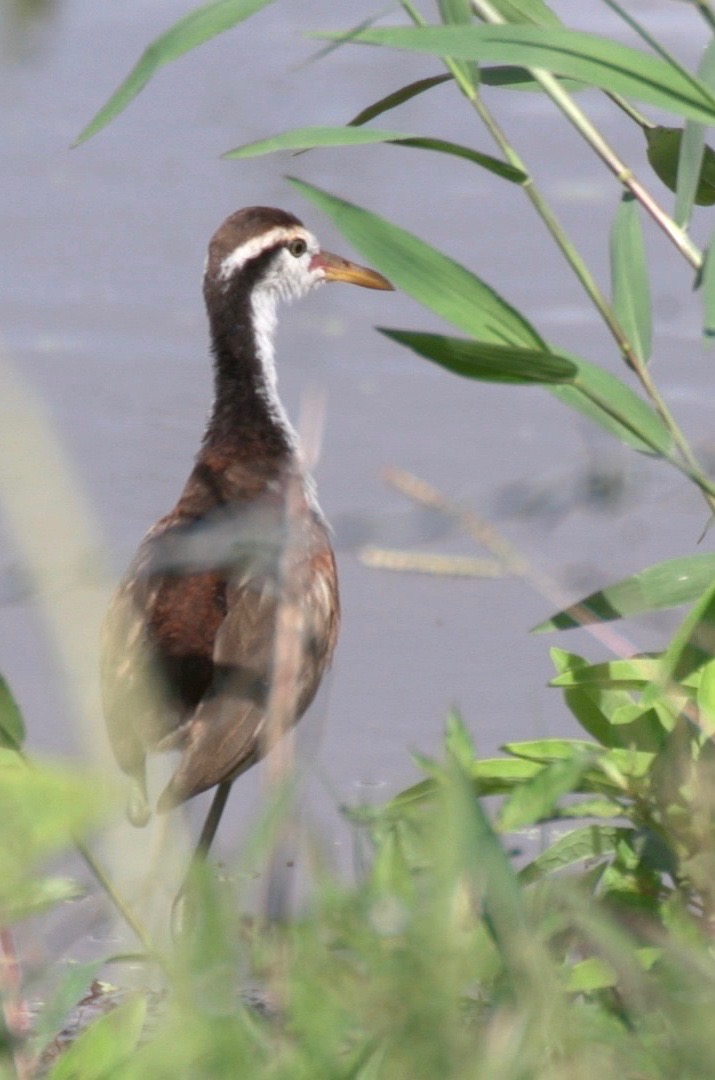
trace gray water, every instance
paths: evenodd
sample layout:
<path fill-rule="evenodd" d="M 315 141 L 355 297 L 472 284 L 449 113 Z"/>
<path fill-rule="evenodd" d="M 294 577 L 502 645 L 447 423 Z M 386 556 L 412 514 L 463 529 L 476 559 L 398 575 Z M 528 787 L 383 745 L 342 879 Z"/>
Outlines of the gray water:
<path fill-rule="evenodd" d="M 149 523 L 171 507 L 189 470 L 208 407 L 211 385 L 200 280 L 206 240 L 225 215 L 244 204 L 263 203 L 296 211 L 329 249 L 352 255 L 342 238 L 287 185 L 283 174 L 293 174 L 385 215 L 473 268 L 530 318 L 546 338 L 628 377 L 611 342 L 519 190 L 466 163 L 393 147 L 367 147 L 229 163 L 218 159 L 223 150 L 294 126 L 344 123 L 362 107 L 412 79 L 439 71 L 436 61 L 345 47 L 318 63 L 307 63 L 317 50 L 304 30 L 353 25 L 369 10 L 359 3 L 311 0 L 273 5 L 246 24 L 163 69 L 113 126 L 72 152 L 69 143 L 120 81 L 148 42 L 192 6 L 184 0 L 58 0 L 12 6 L 5 0 L 0 93 L 4 127 L 0 188 L 0 344 L 51 416 L 101 526 L 107 593 Z M 579 733 L 555 690 L 548 688 L 550 643 L 602 659 L 605 650 L 580 631 L 549 640 L 527 633 L 554 605 L 520 581 L 435 578 L 367 569 L 355 552 L 365 542 L 444 553 L 481 554 L 449 524 L 417 511 L 382 479 L 386 466 L 408 469 L 491 520 L 536 566 L 556 579 L 572 599 L 661 559 L 693 552 L 706 519 L 704 504 L 677 475 L 626 451 L 538 388 L 510 388 L 463 382 L 381 338 L 374 325 L 440 330 L 444 325 L 405 296 L 337 287 L 324 289 L 282 314 L 278 345 L 281 393 L 294 417 L 307 391 L 326 395 L 325 429 L 317 475 L 322 506 L 337 528 L 344 623 L 335 668 L 312 725 L 319 738 L 311 785 L 314 817 L 338 850 L 349 843 L 336 823 L 335 804 L 377 800 L 420 778 L 407 752 L 438 753 L 445 715 L 452 704 L 460 709 L 482 754 L 493 754 L 503 740 Z M 540 95 L 492 94 L 498 115 L 604 288 L 608 287 L 607 232 L 620 195 L 616 184 Z M 82 752 L 31 589 L 22 581 L 20 552 L 8 541 L 0 553 L 0 666 L 23 707 L 32 749 L 75 756 Z M 712 356 L 698 340 L 698 306 L 672 248 L 648 227 L 657 333 L 655 376 L 695 444 L 712 454 Z M 381 122 L 407 132 L 439 135 L 492 152 L 486 137 L 459 96 L 445 86 L 419 98 Z M 690 62 L 706 38 L 694 13 L 668 0 L 630 4 Z M 641 134 L 600 95 L 582 100 L 637 172 L 647 173 Z M 252 774 L 238 785 L 220 843 L 229 852 L 258 794 L 260 778 Z M 675 619 L 668 613 L 623 628 L 639 648 L 661 648 Z M 580 25 L 626 33 L 596 0 L 577 5 Z M 699 216 L 693 234 L 703 243 L 710 219 Z M 669 193 L 649 177 L 654 193 L 670 206 Z"/>

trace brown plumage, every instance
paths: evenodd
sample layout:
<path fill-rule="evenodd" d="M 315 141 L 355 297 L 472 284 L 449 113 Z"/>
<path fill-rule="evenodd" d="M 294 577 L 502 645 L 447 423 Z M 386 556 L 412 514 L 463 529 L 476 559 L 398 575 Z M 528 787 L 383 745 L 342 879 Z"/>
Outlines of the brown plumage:
<path fill-rule="evenodd" d="M 323 251 L 296 217 L 279 210 L 254 206 L 230 216 L 211 239 L 204 280 L 215 373 L 215 398 L 209 422 L 193 469 L 175 507 L 148 531 L 112 600 L 104 627 L 102 675 L 103 700 L 110 741 L 120 767 L 134 782 L 129 818 L 142 825 L 150 814 L 144 773 L 147 752 L 180 749 L 179 765 L 157 804 L 162 811 L 220 784 L 220 806 L 205 847 L 209 844 L 232 780 L 258 759 L 265 745 L 266 707 L 273 674 L 276 623 L 283 603 L 293 603 L 301 640 L 289 720 L 297 721 L 312 701 L 335 648 L 339 622 L 338 584 L 329 531 L 318 505 L 293 432 L 276 395 L 272 350 L 276 303 L 282 298 L 300 296 L 325 280 L 342 280 L 373 288 L 392 288 L 382 276 Z"/>

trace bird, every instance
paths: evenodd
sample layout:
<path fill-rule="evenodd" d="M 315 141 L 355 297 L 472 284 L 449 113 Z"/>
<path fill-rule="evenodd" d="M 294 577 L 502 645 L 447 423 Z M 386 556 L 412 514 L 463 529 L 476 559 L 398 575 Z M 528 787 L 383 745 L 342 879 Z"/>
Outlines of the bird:
<path fill-rule="evenodd" d="M 294 724 L 308 708 L 333 657 L 340 623 L 338 580 L 330 532 L 294 431 L 278 395 L 273 343 L 278 303 L 305 295 L 326 282 L 344 282 L 381 291 L 394 289 L 383 275 L 322 249 L 314 235 L 291 212 L 257 205 L 232 213 L 211 236 L 204 269 L 203 294 L 208 318 L 214 377 L 214 400 L 194 465 L 175 506 L 149 529 L 111 599 L 102 630 L 101 689 L 107 733 L 117 764 L 131 782 L 126 812 L 133 825 L 144 826 L 151 816 L 146 774 L 147 754 L 178 749 L 179 761 L 157 802 L 157 812 L 165 812 L 209 789 L 216 788 L 196 852 L 208 853 L 234 780 L 266 753 L 270 689 L 276 674 L 276 629 L 287 604 L 298 632 L 286 726 Z"/>

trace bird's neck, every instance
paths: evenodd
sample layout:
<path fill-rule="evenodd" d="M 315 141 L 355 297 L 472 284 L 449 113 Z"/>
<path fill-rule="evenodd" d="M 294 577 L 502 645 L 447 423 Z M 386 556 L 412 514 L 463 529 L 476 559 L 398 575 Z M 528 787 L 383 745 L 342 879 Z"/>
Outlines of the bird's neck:
<path fill-rule="evenodd" d="M 294 457 L 297 452 L 297 438 L 278 397 L 274 353 L 274 337 L 276 322 L 276 296 L 264 290 L 238 304 L 234 302 L 223 310 L 214 311 L 211 316 L 212 349 L 214 358 L 214 402 L 204 438 L 204 447 L 209 448 L 218 446 L 244 448 L 249 444 L 265 457 L 279 460 Z"/>

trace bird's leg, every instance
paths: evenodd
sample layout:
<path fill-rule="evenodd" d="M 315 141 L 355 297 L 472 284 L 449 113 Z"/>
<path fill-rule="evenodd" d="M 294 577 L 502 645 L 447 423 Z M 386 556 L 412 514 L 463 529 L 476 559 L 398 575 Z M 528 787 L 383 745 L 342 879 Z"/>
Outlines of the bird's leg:
<path fill-rule="evenodd" d="M 171 930 L 173 938 L 178 940 L 190 928 L 191 918 L 187 910 L 187 895 L 193 870 L 195 866 L 206 858 L 216 833 L 232 787 L 232 781 L 223 781 L 218 784 L 198 841 L 182 884 L 172 904 L 171 917 Z"/>
<path fill-rule="evenodd" d="M 222 781 L 218 785 L 202 829 L 199 840 L 192 859 L 192 865 L 197 860 L 205 857 L 210 849 L 231 790 L 232 781 Z"/>

